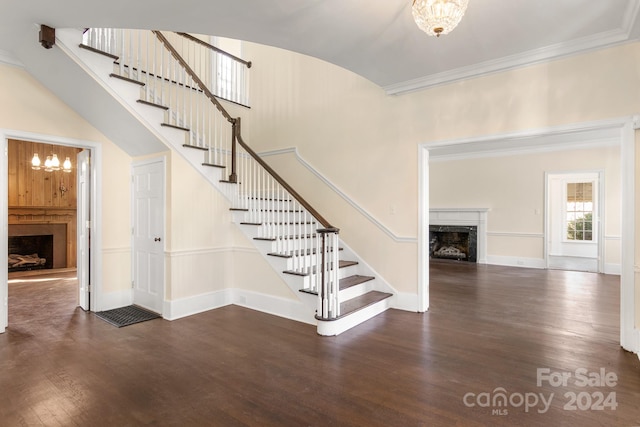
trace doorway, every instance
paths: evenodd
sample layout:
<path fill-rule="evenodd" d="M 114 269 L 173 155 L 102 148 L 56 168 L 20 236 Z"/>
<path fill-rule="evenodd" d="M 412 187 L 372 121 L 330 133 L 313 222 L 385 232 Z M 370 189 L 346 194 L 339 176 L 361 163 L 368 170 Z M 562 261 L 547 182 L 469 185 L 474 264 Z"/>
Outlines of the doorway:
<path fill-rule="evenodd" d="M 482 156 L 497 151 L 512 152 L 516 149 L 520 152 L 552 149 L 585 148 L 591 146 L 616 145 L 620 147 L 620 200 L 621 212 L 620 219 L 621 229 L 626 231 L 620 235 L 620 344 L 624 349 L 636 353 L 640 351 L 639 330 L 635 327 L 636 301 L 635 294 L 634 265 L 636 245 L 634 240 L 636 224 L 635 219 L 636 204 L 635 187 L 636 159 L 636 129 L 640 128 L 640 116 L 628 116 L 618 118 L 589 122 L 478 137 L 424 143 L 419 146 L 419 179 L 418 183 L 419 201 L 418 270 L 418 303 L 419 311 L 427 311 L 429 304 L 429 235 L 428 231 L 429 205 L 429 159 L 466 156 Z"/>
<path fill-rule="evenodd" d="M 545 238 L 547 242 L 546 261 L 547 268 L 565 270 L 593 272 L 604 272 L 604 251 L 603 234 L 604 214 L 604 172 L 600 171 L 588 172 L 574 172 L 546 173 L 546 181 Z"/>
<path fill-rule="evenodd" d="M 2 171 L 8 171 L 9 140 L 28 141 L 33 144 L 58 147 L 62 150 L 70 150 L 75 153 L 83 149 L 91 153 L 94 160 L 101 157 L 101 146 L 96 143 L 18 131 L 0 130 L 0 144 L 5 155 L 1 156 L 0 164 Z M 100 215 L 100 208 L 96 189 L 100 188 L 101 170 L 98 161 L 96 167 L 92 169 L 87 182 L 91 190 L 91 197 L 86 200 L 87 208 L 96 213 L 93 219 L 86 225 L 90 228 L 92 235 L 92 245 L 99 248 L 101 244 Z M 65 175 L 53 179 L 51 174 L 47 179 L 43 179 L 45 188 L 43 206 L 38 206 L 42 215 L 47 212 L 60 213 L 58 210 L 66 207 L 55 206 L 49 209 L 46 197 L 61 198 L 69 195 L 71 188 L 78 184 Z M 0 200 L 4 201 L 0 206 L 0 238 L 8 242 L 9 230 L 9 172 L 0 174 Z M 87 277 L 93 285 L 93 292 L 91 296 L 91 306 L 94 311 L 101 291 L 101 261 L 96 250 L 86 258 L 85 270 L 91 271 Z M 0 334 L 8 325 L 8 268 L 0 271 Z M 77 233 L 72 241 L 67 240 L 65 258 L 72 258 L 73 265 L 77 265 Z M 76 230 L 77 224 L 75 216 L 71 219 L 56 215 L 56 220 L 64 225 L 63 228 Z M 24 159 L 26 151 L 20 157 L 25 167 L 31 168 L 32 152 Z M 1 245 L 0 250 L 0 257 L 8 259 L 8 245 Z M 77 168 L 74 154 L 72 165 Z M 48 154 L 37 153 L 45 159 Z M 53 254 L 54 261 L 61 258 Z M 60 163 L 63 163 L 67 156 L 66 154 Z M 36 199 L 36 204 L 41 203 L 40 199 Z M 79 302 L 77 297 L 73 303 Z M 78 289 L 75 295 L 80 295 Z"/>

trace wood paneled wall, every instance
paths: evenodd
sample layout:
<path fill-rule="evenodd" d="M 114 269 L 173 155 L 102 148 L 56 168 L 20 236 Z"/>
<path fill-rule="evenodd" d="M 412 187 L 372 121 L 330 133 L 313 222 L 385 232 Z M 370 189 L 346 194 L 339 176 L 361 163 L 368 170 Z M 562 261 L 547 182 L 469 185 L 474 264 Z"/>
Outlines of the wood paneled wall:
<path fill-rule="evenodd" d="M 77 172 L 76 155 L 81 149 L 77 148 L 24 141 L 8 140 L 8 224 L 65 224 L 67 229 L 66 238 L 66 267 L 76 267 L 76 223 L 77 199 L 76 182 Z M 61 163 L 69 156 L 72 163 L 72 170 L 70 174 L 60 171 L 47 172 L 43 169 L 34 171 L 31 167 L 31 160 L 34 153 L 38 153 L 43 166 L 47 156 L 56 153 Z"/>

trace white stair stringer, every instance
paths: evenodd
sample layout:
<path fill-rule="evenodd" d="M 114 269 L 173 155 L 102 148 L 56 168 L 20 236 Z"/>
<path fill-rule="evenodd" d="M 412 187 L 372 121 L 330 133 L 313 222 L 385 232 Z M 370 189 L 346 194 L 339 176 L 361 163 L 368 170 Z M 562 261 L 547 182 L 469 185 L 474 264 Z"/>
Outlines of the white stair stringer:
<path fill-rule="evenodd" d="M 223 194 L 232 207 L 240 206 L 238 198 L 238 185 L 220 181 L 227 178 L 228 171 L 223 168 L 212 167 L 203 165 L 206 151 L 187 147 L 193 137 L 191 132 L 162 125 L 168 112 L 153 106 L 138 102 L 141 97 L 140 85 L 110 76 L 113 71 L 113 59 L 79 47 L 80 31 L 71 29 L 56 29 L 57 43 L 65 53 L 94 79 L 114 98 L 119 102 L 159 140 L 168 148 L 177 152 L 209 182 Z M 232 213 L 233 221 L 266 261 L 278 274 L 304 305 L 308 307 L 309 316 L 305 319 L 298 319 L 310 323 L 316 323 L 319 335 L 337 335 L 381 313 L 391 307 L 395 297 L 391 296 L 370 304 L 350 314 L 340 316 L 338 319 L 329 321 L 315 318 L 315 313 L 318 303 L 318 295 L 303 291 L 310 288 L 309 275 L 291 274 L 285 272 L 292 269 L 293 258 L 272 255 L 276 250 L 276 243 L 268 240 L 256 240 L 255 237 L 266 237 L 261 225 L 241 223 L 250 220 L 248 211 L 237 210 Z M 356 260 L 356 264 L 340 269 L 339 274 L 340 279 L 353 275 L 372 276 L 372 279 L 340 291 L 340 303 L 347 302 L 373 291 L 395 295 L 398 293 L 342 241 L 341 259 Z M 270 228 L 270 232 L 282 231 L 277 228 Z M 308 256 L 303 254 L 294 256 Z"/>

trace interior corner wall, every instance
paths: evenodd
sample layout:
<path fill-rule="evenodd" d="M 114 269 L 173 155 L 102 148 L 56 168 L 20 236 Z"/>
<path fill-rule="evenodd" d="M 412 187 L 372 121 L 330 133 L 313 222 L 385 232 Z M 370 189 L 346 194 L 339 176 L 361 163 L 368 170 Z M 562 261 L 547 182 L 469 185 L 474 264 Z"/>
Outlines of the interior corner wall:
<path fill-rule="evenodd" d="M 253 63 L 251 71 L 251 110 L 246 140 L 258 153 L 294 147 L 320 173 L 373 217 L 396 235 L 416 238 L 418 225 L 418 146 L 432 142 L 463 139 L 630 116 L 640 112 L 640 98 L 634 89 L 640 86 L 640 43 L 630 43 L 515 69 L 486 75 L 401 95 L 389 96 L 380 88 L 359 76 L 326 62 L 284 50 L 246 43 L 243 54 Z M 405 260 L 406 252 L 380 249 L 392 247 L 387 235 L 371 231 L 371 222 L 362 215 L 346 221 L 349 211 L 326 194 L 321 181 L 307 183 L 303 180 L 291 183 L 338 228 L 348 244 L 396 288 L 416 292 L 418 263 L 417 248 L 413 248 L 410 260 Z"/>
<path fill-rule="evenodd" d="M 103 237 L 102 241 L 103 267 L 102 287 L 104 293 L 116 293 L 130 289 L 130 231 L 129 166 L 131 160 L 129 156 L 43 86 L 22 68 L 0 64 L 0 91 L 2 98 L 0 105 L 0 128 L 48 136 L 59 137 L 101 144 L 103 171 L 102 217 Z M 6 186 L 6 176 L 1 180 Z"/>

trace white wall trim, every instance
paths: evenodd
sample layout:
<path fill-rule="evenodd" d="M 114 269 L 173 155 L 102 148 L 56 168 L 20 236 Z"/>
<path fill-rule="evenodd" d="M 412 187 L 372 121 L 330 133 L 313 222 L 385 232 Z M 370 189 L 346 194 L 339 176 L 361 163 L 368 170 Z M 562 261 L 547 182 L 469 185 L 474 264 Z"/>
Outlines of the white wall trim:
<path fill-rule="evenodd" d="M 103 237 L 102 222 L 102 145 L 96 142 L 10 129 L 0 129 L 0 150 L 2 154 L 0 162 L 1 170 L 8 171 L 7 161 L 8 139 L 22 140 L 48 144 L 77 147 L 91 150 L 91 155 L 93 162 L 91 170 L 91 202 L 92 218 L 91 225 L 92 247 L 99 250 L 92 250 L 90 255 L 91 269 L 90 281 L 92 286 L 91 299 L 91 306 L 93 311 L 98 311 L 102 309 L 103 288 L 102 277 L 103 279 L 102 246 Z M 0 177 L 0 229 L 0 241 L 8 242 L 8 176 L 4 172 Z M 0 333 L 4 332 L 8 324 L 8 286 L 7 282 L 8 272 L 5 267 L 0 274 Z M 6 257 L 7 248 L 3 246 L 0 250 L 0 256 Z"/>
<path fill-rule="evenodd" d="M 300 300 L 289 299 L 237 288 L 232 290 L 233 298 L 233 304 L 247 308 L 308 324 L 316 325 L 317 323 L 312 310 Z"/>
<path fill-rule="evenodd" d="M 538 139 L 555 140 L 556 144 L 572 144 L 577 136 L 591 141 L 600 138 L 617 138 L 621 146 L 621 183 L 622 215 L 621 228 L 626 232 L 621 238 L 622 257 L 621 262 L 620 343 L 623 348 L 636 353 L 640 350 L 635 320 L 636 305 L 634 296 L 635 288 L 634 268 L 635 256 L 635 141 L 635 131 L 640 125 L 638 116 L 626 116 L 611 119 L 534 129 L 527 129 L 522 131 L 434 142 L 426 142 L 419 145 L 419 188 L 426 185 L 426 189 L 419 191 L 419 238 L 418 243 L 419 269 L 429 270 L 421 265 L 428 266 L 428 236 L 425 240 L 425 215 L 429 212 L 428 189 L 429 162 L 433 150 L 445 155 L 455 152 L 471 152 L 475 150 L 474 144 L 478 142 L 503 144 L 518 143 L 523 146 L 536 144 Z M 428 292 L 428 274 L 420 273 L 418 287 L 419 291 Z M 488 262 L 510 262 L 503 257 L 488 259 Z"/>
<path fill-rule="evenodd" d="M 365 209 L 350 196 L 343 191 L 336 185 L 322 174 L 301 156 L 296 147 L 292 147 L 276 150 L 266 151 L 259 153 L 260 157 L 265 157 L 289 154 L 294 154 L 296 160 L 332 190 L 342 198 L 350 205 L 393 240 L 398 243 L 417 243 L 417 237 L 405 236 L 399 236 L 392 231 Z"/>
<path fill-rule="evenodd" d="M 163 318 L 170 320 L 174 320 L 193 315 L 228 305 L 233 304 L 233 289 L 227 288 L 225 289 L 172 300 L 165 300 L 163 310 Z"/>
<path fill-rule="evenodd" d="M 20 68 L 24 68 L 24 64 L 23 64 L 9 52 L 4 50 L 0 50 L 0 64 L 2 64 Z"/>
<path fill-rule="evenodd" d="M 487 257 L 487 264 L 505 266 L 526 268 L 545 269 L 546 265 L 544 258 L 519 257 L 511 256 L 489 255 Z"/>
<path fill-rule="evenodd" d="M 382 87 L 388 95 L 396 95 L 454 82 L 518 68 L 584 53 L 628 42 L 634 41 L 631 33 L 640 8 L 638 1 L 629 1 L 621 28 L 603 32 L 580 38 L 567 42 L 544 47 L 472 65 L 444 71 L 439 73 Z"/>
<path fill-rule="evenodd" d="M 289 299 L 242 289 L 232 288 L 226 288 L 221 290 L 195 295 L 174 300 L 165 300 L 163 317 L 168 320 L 174 320 L 230 305 L 236 305 L 300 322 L 315 325 L 316 321 L 313 315 L 313 311 L 300 300 Z"/>
<path fill-rule="evenodd" d="M 165 251 L 165 256 L 172 258 L 188 257 L 200 255 L 217 254 L 232 251 L 236 249 L 232 247 L 210 247 L 212 248 L 207 248 L 191 249 L 181 250 Z"/>
<path fill-rule="evenodd" d="M 525 238 L 544 238 L 544 233 L 517 232 L 499 231 L 488 231 L 486 236 L 495 237 L 504 237 Z"/>

